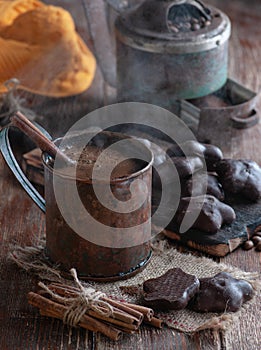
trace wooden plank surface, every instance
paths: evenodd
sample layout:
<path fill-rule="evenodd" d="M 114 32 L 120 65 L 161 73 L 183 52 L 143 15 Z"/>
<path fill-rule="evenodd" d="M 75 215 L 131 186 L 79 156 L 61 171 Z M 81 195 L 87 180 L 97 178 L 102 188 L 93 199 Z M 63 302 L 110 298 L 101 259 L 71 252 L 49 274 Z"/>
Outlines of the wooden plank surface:
<path fill-rule="evenodd" d="M 43 235 L 45 229 L 44 216 L 22 190 L 0 156 L 0 221 L 1 225 L 0 240 L 1 249 L 0 258 L 0 349 L 4 350 L 83 349 L 156 349 L 231 349 L 256 350 L 260 348 L 260 322 L 261 316 L 260 301 L 253 305 L 251 316 L 241 318 L 225 335 L 219 332 L 206 331 L 188 335 L 165 328 L 160 331 L 144 327 L 140 333 L 130 337 L 126 337 L 116 344 L 106 339 L 102 336 L 80 330 L 74 330 L 70 336 L 67 327 L 62 325 L 60 321 L 47 319 L 39 316 L 37 311 L 26 303 L 26 293 L 36 286 L 36 281 L 29 275 L 21 271 L 7 259 L 8 253 L 12 248 L 12 244 L 29 244 L 33 236 L 39 237 Z M 230 59 L 229 76 L 256 92 L 261 89 L 260 59 L 261 55 L 261 2 L 257 0 L 248 1 L 238 0 L 229 1 L 225 0 L 209 0 L 208 3 L 216 6 L 228 14 L 232 22 L 232 37 L 230 41 Z M 59 100 L 32 96 L 31 106 L 44 117 L 42 120 L 48 128 L 52 128 L 54 134 L 62 133 L 63 128 L 89 111 L 102 105 L 107 99 L 106 93 L 108 89 L 102 78 L 98 69 L 92 88 L 87 92 L 79 96 Z M 261 131 L 261 124 L 253 128 L 245 130 L 232 130 L 228 138 L 222 139 L 224 155 L 236 158 L 243 157 L 254 159 L 261 165 L 260 141 Z M 253 251 L 246 252 L 239 249 L 226 257 L 219 260 L 223 262 L 237 266 L 246 271 L 261 271 L 260 253 Z M 81 1 L 67 1 L 47 2 L 58 4 L 70 10 L 77 23 L 77 28 L 87 42 L 91 44 L 88 35 L 87 25 Z"/>

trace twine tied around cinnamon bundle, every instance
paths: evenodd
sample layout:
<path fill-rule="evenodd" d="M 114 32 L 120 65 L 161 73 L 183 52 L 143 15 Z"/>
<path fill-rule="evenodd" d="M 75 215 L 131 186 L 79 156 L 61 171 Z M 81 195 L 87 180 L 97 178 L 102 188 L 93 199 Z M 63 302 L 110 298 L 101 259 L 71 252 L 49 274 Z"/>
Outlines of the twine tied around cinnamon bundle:
<path fill-rule="evenodd" d="M 71 326 L 76 327 L 87 310 L 92 310 L 98 313 L 103 316 L 109 317 L 113 317 L 113 307 L 107 302 L 101 299 L 106 297 L 106 294 L 96 290 L 91 287 L 84 287 L 78 278 L 76 270 L 73 267 L 70 271 L 71 274 L 77 287 L 72 295 L 62 296 L 57 293 L 49 288 L 43 283 L 39 281 L 39 286 L 45 290 L 53 299 L 55 301 L 60 302 L 67 306 L 67 309 L 63 317 L 63 322 Z"/>

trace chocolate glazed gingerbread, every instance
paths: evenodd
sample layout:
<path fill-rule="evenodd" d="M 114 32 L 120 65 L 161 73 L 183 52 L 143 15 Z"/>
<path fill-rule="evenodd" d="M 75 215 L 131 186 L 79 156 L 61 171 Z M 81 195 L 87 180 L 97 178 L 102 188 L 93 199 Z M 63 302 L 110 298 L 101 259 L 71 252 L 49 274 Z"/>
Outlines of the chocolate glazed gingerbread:
<path fill-rule="evenodd" d="M 193 224 L 191 228 L 198 229 L 210 234 L 214 234 L 220 229 L 222 225 L 231 223 L 235 220 L 236 216 L 234 210 L 230 206 L 226 204 L 221 202 L 213 196 L 209 195 L 205 195 L 207 196 L 187 197 L 181 198 L 179 207 L 173 219 L 173 223 L 180 226 L 185 215 L 186 214 L 189 203 L 191 210 L 200 211 L 199 216 Z"/>
<path fill-rule="evenodd" d="M 240 280 L 233 278 L 230 274 L 225 272 L 222 272 L 210 278 L 204 278 L 200 279 L 200 288 L 196 295 L 189 303 L 189 307 L 195 311 L 200 312 L 235 312 L 239 310 L 243 303 L 249 300 L 253 297 L 253 288 L 250 283 L 244 280 Z"/>
<path fill-rule="evenodd" d="M 193 176 L 193 178 L 191 177 L 184 179 L 180 181 L 181 187 L 181 197 L 185 197 L 196 196 L 204 195 L 206 191 L 206 193 L 215 197 L 219 200 L 222 201 L 224 200 L 224 192 L 222 186 L 219 181 L 217 176 L 213 173 L 209 173 L 205 174 L 201 172 L 196 172 Z M 205 180 L 207 177 L 207 185 L 206 187 Z M 192 185 L 193 187 L 193 194 L 192 191 Z"/>
<path fill-rule="evenodd" d="M 225 191 L 225 193 L 235 195 L 240 195 L 254 202 L 258 200 L 261 196 L 261 169 L 257 163 L 253 161 L 249 160 L 244 160 L 224 159 L 217 163 L 216 167 L 216 171 L 219 177 L 219 179 Z"/>
<path fill-rule="evenodd" d="M 221 150 L 217 146 L 209 144 L 205 144 L 195 141 L 191 140 L 184 143 L 180 145 L 180 146 L 176 144 L 168 148 L 167 153 L 170 157 L 177 157 L 192 156 L 197 157 L 204 158 L 208 171 L 213 171 L 215 168 L 215 164 L 223 158 L 223 154 Z"/>

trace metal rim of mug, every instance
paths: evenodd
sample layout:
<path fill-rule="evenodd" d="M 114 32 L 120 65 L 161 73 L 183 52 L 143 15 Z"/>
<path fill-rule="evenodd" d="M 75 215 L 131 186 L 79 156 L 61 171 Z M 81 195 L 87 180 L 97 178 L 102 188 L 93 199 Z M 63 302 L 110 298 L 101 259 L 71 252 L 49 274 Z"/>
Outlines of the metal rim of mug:
<path fill-rule="evenodd" d="M 140 147 L 142 147 L 149 154 L 150 160 L 146 165 L 139 170 L 126 176 L 123 176 L 118 178 L 114 178 L 110 180 L 110 184 L 114 184 L 123 182 L 127 180 L 133 179 L 148 171 L 153 165 L 154 160 L 154 156 L 151 150 L 146 146 L 140 142 L 139 141 Z M 66 179 L 75 181 L 76 180 L 74 176 L 71 176 L 64 174 L 58 170 L 54 171 L 53 167 L 48 163 L 48 159 L 47 158 L 51 156 L 46 152 L 42 152 L 42 159 L 43 165 L 49 169 L 53 174 L 60 176 Z M 84 183 L 91 184 L 94 182 L 92 179 L 87 179 L 79 178 L 78 180 Z M 108 181 L 98 180 L 100 181 L 95 180 L 99 183 L 104 183 Z M 63 139 L 62 138 L 62 137 L 55 140 L 54 141 L 54 142 L 58 142 Z M 126 135 L 126 139 L 127 138 L 133 139 L 131 138 Z"/>

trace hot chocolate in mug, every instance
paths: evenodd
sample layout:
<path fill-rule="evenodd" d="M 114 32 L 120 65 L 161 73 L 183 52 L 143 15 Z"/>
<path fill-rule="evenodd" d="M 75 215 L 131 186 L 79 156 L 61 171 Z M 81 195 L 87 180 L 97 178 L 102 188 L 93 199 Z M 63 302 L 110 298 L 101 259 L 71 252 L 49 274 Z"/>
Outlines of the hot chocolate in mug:
<path fill-rule="evenodd" d="M 46 213 L 46 253 L 52 262 L 59 264 L 65 272 L 74 267 L 82 278 L 101 280 L 115 280 L 131 276 L 145 267 L 151 256 L 150 240 L 151 236 L 151 187 L 153 155 L 150 149 L 137 140 L 123 134 L 105 131 L 99 132 L 90 138 L 90 133 L 78 132 L 66 138 L 66 143 L 62 137 L 54 141 L 67 156 L 72 160 L 72 164 L 67 164 L 54 160 L 46 151 L 42 155 L 42 162 L 44 170 L 44 199 L 25 176 L 16 159 L 11 146 L 9 138 L 13 128 L 8 127 L 1 130 L 0 135 L 0 145 L 2 153 L 12 171 L 23 187 L 40 208 Z M 82 147 L 86 134 L 91 141 Z M 114 147 L 118 142 L 120 146 Z M 133 156 L 129 157 L 130 151 Z"/>

